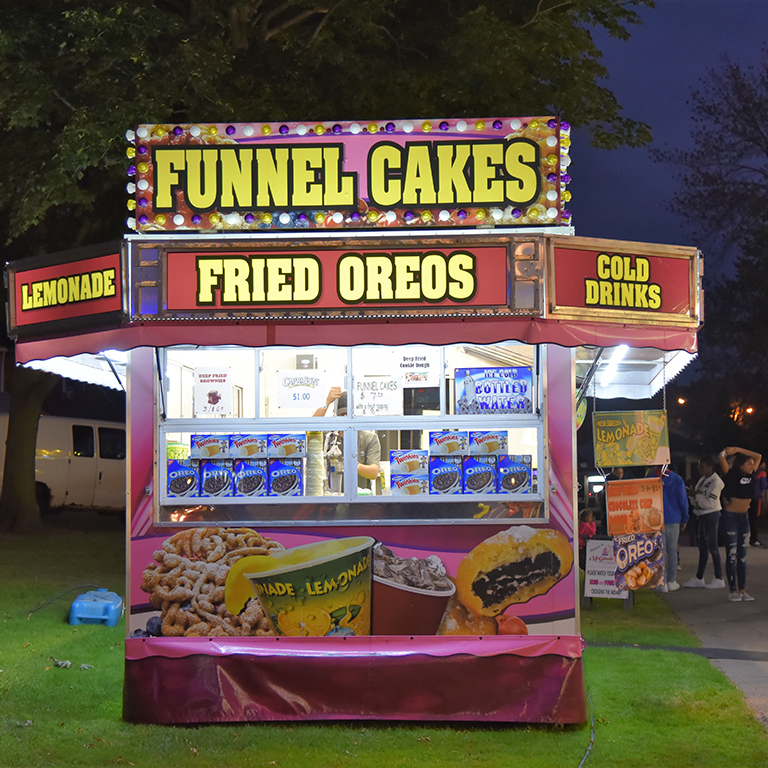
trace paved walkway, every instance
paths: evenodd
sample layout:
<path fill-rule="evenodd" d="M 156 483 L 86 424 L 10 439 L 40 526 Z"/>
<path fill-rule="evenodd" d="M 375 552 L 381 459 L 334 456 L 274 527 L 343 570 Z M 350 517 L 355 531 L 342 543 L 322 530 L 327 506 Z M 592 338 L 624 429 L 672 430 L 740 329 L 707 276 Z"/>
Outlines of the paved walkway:
<path fill-rule="evenodd" d="M 682 588 L 664 596 L 673 610 L 701 641 L 704 653 L 733 683 L 744 691 L 748 703 L 760 721 L 768 728 L 768 547 L 751 547 L 748 552 L 746 590 L 756 600 L 750 603 L 728 602 L 728 588 L 718 590 Z M 694 576 L 698 561 L 698 548 L 682 545 L 680 552 L 681 567 L 677 580 L 681 585 Z M 710 581 L 713 576 L 711 560 L 705 574 L 705 580 Z M 763 539 L 768 539 L 764 532 Z"/>

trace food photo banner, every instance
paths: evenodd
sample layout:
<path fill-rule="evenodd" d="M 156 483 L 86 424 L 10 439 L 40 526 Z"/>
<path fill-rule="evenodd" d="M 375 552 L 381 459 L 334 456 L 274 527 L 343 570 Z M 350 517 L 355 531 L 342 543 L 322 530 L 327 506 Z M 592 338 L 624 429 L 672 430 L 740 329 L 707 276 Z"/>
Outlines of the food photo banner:
<path fill-rule="evenodd" d="M 129 227 L 141 233 L 206 232 L 323 229 L 422 228 L 568 225 L 572 216 L 562 206 L 568 200 L 570 127 L 557 117 L 541 117 L 289 123 L 148 124 L 127 132 Z"/>
<path fill-rule="evenodd" d="M 662 479 L 652 478 L 609 481 L 606 485 L 605 492 L 608 533 L 613 536 L 638 533 L 654 533 L 663 529 Z"/>
<path fill-rule="evenodd" d="M 649 410 L 645 411 L 613 412 L 593 412 L 593 434 L 595 466 L 601 467 L 659 465 L 670 464 L 670 452 L 666 410 Z"/>

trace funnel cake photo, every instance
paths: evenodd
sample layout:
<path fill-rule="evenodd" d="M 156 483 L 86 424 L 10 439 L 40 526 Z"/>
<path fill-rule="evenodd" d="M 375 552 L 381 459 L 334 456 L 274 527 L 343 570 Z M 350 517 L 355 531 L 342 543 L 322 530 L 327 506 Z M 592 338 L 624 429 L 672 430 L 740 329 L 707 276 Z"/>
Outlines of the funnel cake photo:
<path fill-rule="evenodd" d="M 458 598 L 468 609 L 485 616 L 496 616 L 511 604 L 526 602 L 536 596 L 544 594 L 571 571 L 573 564 L 573 550 L 566 536 L 558 531 L 550 529 L 535 529 L 525 525 L 513 527 L 487 539 L 472 550 L 459 564 L 456 581 Z"/>

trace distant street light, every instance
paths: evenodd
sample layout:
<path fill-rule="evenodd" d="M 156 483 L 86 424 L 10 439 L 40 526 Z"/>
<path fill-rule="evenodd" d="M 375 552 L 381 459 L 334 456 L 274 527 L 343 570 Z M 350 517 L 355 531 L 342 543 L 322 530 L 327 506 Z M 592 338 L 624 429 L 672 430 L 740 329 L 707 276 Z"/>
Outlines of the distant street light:
<path fill-rule="evenodd" d="M 682 397 L 679 397 L 677 400 L 678 404 L 683 405 L 686 403 L 686 399 Z"/>
<path fill-rule="evenodd" d="M 753 407 L 747 407 L 745 410 L 747 414 L 752 414 L 754 411 Z"/>

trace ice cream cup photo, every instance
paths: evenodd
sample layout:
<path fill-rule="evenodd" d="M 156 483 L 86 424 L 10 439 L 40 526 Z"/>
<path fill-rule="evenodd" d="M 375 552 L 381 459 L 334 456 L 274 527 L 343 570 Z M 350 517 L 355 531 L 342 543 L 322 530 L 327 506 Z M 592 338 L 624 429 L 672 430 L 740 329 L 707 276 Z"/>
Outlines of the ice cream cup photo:
<path fill-rule="evenodd" d="M 450 583 L 450 588 L 441 590 L 418 588 L 388 580 L 378 576 L 373 576 L 373 605 L 372 634 L 377 635 L 435 635 L 440 625 L 442 617 L 450 598 L 455 592 L 455 586 Z"/>
<path fill-rule="evenodd" d="M 321 636 L 371 635 L 371 559 L 374 538 L 361 536 L 322 541 L 300 546 L 251 559 L 242 575 L 249 580 L 275 633 L 279 635 L 298 637 Z"/>

